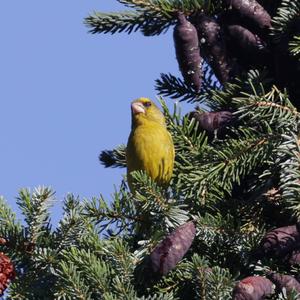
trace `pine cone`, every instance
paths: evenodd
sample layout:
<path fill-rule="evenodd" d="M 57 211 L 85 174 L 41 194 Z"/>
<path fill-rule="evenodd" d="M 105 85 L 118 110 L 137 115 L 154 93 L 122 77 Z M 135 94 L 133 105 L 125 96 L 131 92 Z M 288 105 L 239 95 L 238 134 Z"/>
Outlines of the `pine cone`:
<path fill-rule="evenodd" d="M 253 66 L 270 65 L 270 55 L 267 55 L 268 53 L 267 47 L 265 42 L 256 34 L 255 34 L 243 26 L 234 24 L 226 26 L 226 31 L 228 35 L 228 48 L 233 55 L 238 58 L 238 63 L 246 67 Z"/>
<path fill-rule="evenodd" d="M 193 221 L 187 223 L 180 226 L 176 229 L 164 239 L 161 243 L 157 245 L 153 251 L 150 256 L 153 271 L 158 272 L 163 275 L 167 274 L 171 270 L 172 270 L 185 254 L 187 252 L 191 245 L 195 236 L 196 230 Z"/>
<path fill-rule="evenodd" d="M 238 67 L 233 60 L 229 56 L 226 46 L 223 32 L 218 22 L 215 18 L 209 17 L 203 14 L 197 14 L 193 16 L 192 20 L 197 30 L 200 43 L 200 48 L 202 52 L 203 49 L 204 56 L 206 61 L 210 65 L 219 81 L 224 84 L 236 75 Z"/>
<path fill-rule="evenodd" d="M 272 273 L 268 275 L 268 277 L 276 286 L 280 291 L 284 288 L 285 288 L 288 293 L 292 292 L 292 290 L 294 290 L 298 293 L 300 293 L 300 283 L 292 276 L 288 275 L 284 275 L 273 273 Z"/>
<path fill-rule="evenodd" d="M 229 25 L 228 27 L 228 31 L 229 33 L 232 37 L 239 45 L 242 49 L 248 53 L 257 53 L 260 51 L 265 49 L 265 45 L 263 41 L 255 34 L 251 32 L 251 31 L 244 27 L 239 25 Z"/>
<path fill-rule="evenodd" d="M 295 250 L 288 254 L 285 260 L 291 265 L 300 265 L 300 250 L 298 249 L 296 250 Z"/>
<path fill-rule="evenodd" d="M 300 246 L 300 233 L 296 224 L 291 226 L 287 226 L 278 228 L 270 231 L 266 233 L 261 242 L 259 247 L 256 251 L 256 255 L 259 257 L 269 256 L 267 257 L 282 257 L 287 255 Z"/>
<path fill-rule="evenodd" d="M 225 0 L 226 3 L 240 14 L 241 17 L 245 17 L 255 24 L 258 28 L 265 29 L 269 29 L 271 26 L 271 17 L 268 13 L 257 1 L 253 0 L 246 0 L 248 1 L 240 0 Z"/>
<path fill-rule="evenodd" d="M 272 294 L 273 292 L 273 286 L 272 282 L 268 279 L 260 276 L 251 276 L 245 278 L 236 284 L 233 291 L 233 300 L 261 300 L 265 299 L 266 296 Z"/>
<path fill-rule="evenodd" d="M 0 238 L 0 245 L 6 245 L 7 242 L 6 239 L 2 238 Z"/>
<path fill-rule="evenodd" d="M 14 266 L 13 265 L 10 259 L 4 253 L 0 252 L 0 296 L 3 295 L 3 294 L 9 283 L 15 276 Z"/>
<path fill-rule="evenodd" d="M 181 72 L 184 79 L 186 83 L 192 87 L 196 92 L 200 91 L 201 83 L 202 72 L 201 67 L 202 59 L 200 53 L 198 37 L 196 28 L 186 19 L 183 13 L 179 12 L 178 15 L 178 23 L 174 29 L 174 43 L 176 52 L 176 56 L 179 66 Z"/>
<path fill-rule="evenodd" d="M 197 127 L 198 132 L 205 131 L 207 135 L 209 140 L 212 140 L 214 137 L 214 133 L 217 129 L 217 137 L 220 138 L 224 138 L 227 133 L 227 131 L 225 127 L 233 124 L 234 117 L 233 117 L 232 113 L 228 111 L 210 112 L 205 112 L 193 111 L 188 114 L 188 117 L 190 120 L 194 118 L 198 124 L 198 129 Z"/>

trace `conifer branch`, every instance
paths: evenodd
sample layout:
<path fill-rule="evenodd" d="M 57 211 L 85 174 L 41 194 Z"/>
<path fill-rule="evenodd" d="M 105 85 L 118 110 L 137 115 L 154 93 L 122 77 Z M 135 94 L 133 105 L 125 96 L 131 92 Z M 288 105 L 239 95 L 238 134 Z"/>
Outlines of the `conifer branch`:
<path fill-rule="evenodd" d="M 299 20 L 300 12 L 300 5 L 299 1 L 297 1 L 283 0 L 280 7 L 279 7 L 277 11 L 277 15 L 273 18 L 272 23 L 273 28 L 272 29 L 272 33 L 276 42 L 278 42 L 285 36 L 289 36 L 293 31 L 294 21 L 298 18 Z"/>
<path fill-rule="evenodd" d="M 209 182 L 213 182 L 217 177 L 220 182 L 220 189 L 228 192 L 229 194 L 232 189 L 232 184 L 235 182 L 239 184 L 241 180 L 241 178 L 251 173 L 251 171 L 259 164 L 269 157 L 272 147 L 270 147 L 272 139 L 272 136 L 266 137 L 259 137 L 252 140 L 247 139 L 233 140 L 228 140 L 222 148 L 213 150 L 212 156 L 214 157 L 211 162 L 211 173 L 206 180 Z M 247 168 L 243 167 L 247 162 Z"/>
<path fill-rule="evenodd" d="M 16 219 L 16 215 L 15 214 L 8 206 L 6 202 L 2 196 L 0 196 L 0 238 L 4 239 L 5 241 L 4 246 L 10 249 L 11 250 L 15 249 L 15 250 L 19 249 L 21 245 L 23 245 L 25 238 L 25 234 L 21 225 Z"/>
<path fill-rule="evenodd" d="M 250 70 L 247 74 L 246 78 L 237 78 L 232 82 L 226 84 L 222 90 L 211 90 L 211 94 L 209 98 L 207 98 L 207 105 L 214 111 L 225 110 L 236 111 L 238 103 L 240 102 L 232 100 L 245 94 L 253 94 L 253 92 L 256 97 L 265 95 L 265 89 L 271 88 L 271 80 L 265 72 L 260 72 L 257 70 Z"/>
<path fill-rule="evenodd" d="M 162 2 L 164 1 L 150 0 L 119 0 L 117 1 L 129 7 L 134 8 L 139 8 L 147 10 L 155 11 L 160 12 L 162 9 Z"/>
<path fill-rule="evenodd" d="M 219 90 L 220 86 L 214 77 L 212 72 L 210 68 L 205 64 L 203 68 L 203 76 L 201 86 L 201 91 L 197 92 L 184 82 L 182 79 L 178 78 L 171 74 L 166 74 L 162 73 L 161 78 L 156 80 L 156 85 L 155 87 L 161 96 L 168 96 L 173 99 L 179 99 L 179 101 L 186 101 L 190 103 L 194 103 L 195 102 L 200 103 L 205 101 L 209 95 L 212 90 Z"/>
<path fill-rule="evenodd" d="M 168 229 L 170 227 L 175 227 L 184 223 L 189 219 L 188 213 L 183 210 L 184 206 L 178 204 L 175 199 L 166 199 L 165 192 L 163 188 L 157 186 L 157 185 L 148 175 L 143 172 L 137 171 L 131 173 L 135 181 L 135 189 L 138 191 L 135 196 L 138 204 L 138 210 L 144 214 L 152 214 L 151 218 L 154 220 L 160 219 Z"/>
<path fill-rule="evenodd" d="M 300 174 L 300 146 L 298 137 L 292 132 L 283 136 L 285 141 L 278 150 L 282 157 L 281 156 L 280 168 L 281 166 L 280 183 L 279 187 L 282 195 L 282 198 L 288 210 L 290 210 L 295 217 L 296 217 L 299 222 L 300 218 L 300 206 L 299 202 L 300 196 L 300 180 L 299 182 Z"/>
<path fill-rule="evenodd" d="M 170 1 L 166 0 L 120 0 L 118 1 L 130 8 L 136 8 L 134 10 L 112 13 L 95 12 L 95 13 L 85 18 L 84 24 L 91 28 L 89 32 L 94 33 L 112 33 L 110 34 L 125 32 L 129 34 L 140 29 L 142 33 L 146 36 L 158 35 L 164 32 L 172 25 L 176 22 L 175 14 L 179 11 L 184 11 L 187 15 L 192 14 L 194 10 L 198 10 L 202 9 L 211 10 L 215 9 L 211 1 L 197 0 L 174 0 Z"/>
<path fill-rule="evenodd" d="M 92 15 L 85 18 L 85 24 L 92 29 L 88 32 L 95 34 L 96 33 L 109 33 L 113 34 L 118 33 L 125 32 L 129 34 L 138 30 L 140 30 L 145 36 L 158 35 L 167 30 L 174 22 L 172 18 L 164 16 L 157 12 L 123 11 L 125 12 L 113 13 L 106 13 L 96 12 Z"/>
<path fill-rule="evenodd" d="M 86 234 L 88 230 L 87 229 L 86 220 L 82 217 L 83 213 L 83 206 L 80 202 L 79 198 L 69 193 L 65 199 L 63 207 L 64 213 L 62 219 L 61 219 L 55 232 L 56 238 L 56 248 L 57 252 L 74 245 L 78 245 L 79 242 L 84 234 Z"/>
<path fill-rule="evenodd" d="M 179 106 L 175 102 L 173 112 L 171 113 L 168 108 L 163 98 L 160 98 L 159 100 L 162 106 L 163 110 L 167 123 L 168 129 L 170 130 L 176 149 L 179 148 L 186 151 L 191 152 L 188 154 L 198 154 L 201 150 L 205 148 L 206 144 L 205 134 L 199 135 L 197 132 L 197 125 L 195 126 L 194 121 L 190 122 L 186 116 L 182 118 Z M 188 164 L 192 161 L 189 159 L 185 162 Z"/>
<path fill-rule="evenodd" d="M 215 7 L 217 2 L 200 0 L 143 0 L 117 0 L 121 3 L 129 7 L 146 10 L 152 11 L 156 11 L 167 15 L 181 11 L 188 15 L 194 12 L 202 9 L 207 11 L 211 11 Z"/>
<path fill-rule="evenodd" d="M 300 52 L 300 36 L 298 35 L 297 37 L 297 35 L 290 41 L 289 45 L 289 49 L 292 54 L 292 55 L 297 56 L 299 56 Z"/>
<path fill-rule="evenodd" d="M 60 279 L 60 283 L 61 287 L 57 287 L 58 292 L 56 293 L 56 297 L 65 299 L 72 298 L 83 300 L 91 299 L 91 292 L 83 279 L 81 272 L 73 263 L 61 261 L 60 265 L 60 269 L 57 273 Z"/>
<path fill-rule="evenodd" d="M 105 150 L 100 153 L 99 157 L 99 161 L 106 167 L 110 167 L 114 168 L 121 167 L 119 168 L 126 167 L 126 147 L 125 145 L 121 145 L 112 150 Z"/>
<path fill-rule="evenodd" d="M 161 96 L 168 96 L 173 99 L 176 99 L 180 98 L 180 101 L 184 101 L 193 102 L 200 98 L 201 94 L 196 92 L 188 85 L 179 78 L 176 77 L 170 74 L 165 74 L 161 73 L 161 79 L 157 79 L 156 81 L 156 85 L 155 87 Z"/>
<path fill-rule="evenodd" d="M 131 196 L 126 189 L 124 181 L 119 190 L 114 192 L 114 202 L 109 206 L 102 196 L 99 198 L 92 198 L 92 200 L 86 201 L 84 203 L 85 210 L 84 213 L 89 218 L 96 224 L 100 224 L 101 232 L 107 231 L 111 235 L 115 235 L 114 230 L 120 233 L 127 229 L 129 233 L 132 228 L 132 224 L 135 222 L 143 222 L 143 216 L 138 215 L 136 211 L 135 205 Z"/>
<path fill-rule="evenodd" d="M 216 143 L 214 148 L 207 149 L 204 153 L 209 153 L 209 155 L 202 154 L 202 161 L 197 163 L 197 166 L 190 170 L 180 169 L 180 180 L 185 182 L 181 189 L 181 194 L 187 199 L 191 198 L 193 202 L 192 194 L 198 201 L 199 205 L 203 200 L 203 195 L 210 195 L 205 197 L 206 205 L 224 199 L 225 195 L 231 195 L 234 184 L 239 185 L 245 177 L 252 173 L 257 167 L 267 162 L 274 148 L 280 140 L 277 135 L 271 136 L 271 135 L 263 137 L 244 129 L 240 133 L 244 132 L 244 138 L 236 139 L 231 139 Z M 194 205 L 197 205 L 197 202 L 193 201 Z"/>
<path fill-rule="evenodd" d="M 49 225 L 49 219 L 50 215 L 49 208 L 53 205 L 54 199 L 53 197 L 54 195 L 53 191 L 49 188 L 45 187 L 37 187 L 32 194 L 26 189 L 21 190 L 17 199 L 17 202 L 23 213 L 26 221 L 28 225 L 28 232 L 31 243 L 36 243 L 37 239 L 42 235 L 43 235 Z"/>
<path fill-rule="evenodd" d="M 241 96 L 233 97 L 233 103 L 238 107 L 236 114 L 240 120 L 249 118 L 253 123 L 260 124 L 266 131 L 271 124 L 274 131 L 275 130 L 282 133 L 288 128 L 289 128 L 296 132 L 298 130 L 297 125 L 300 119 L 300 115 L 299 113 L 289 100 L 289 96 L 285 93 L 281 93 L 276 86 L 272 86 L 271 90 L 266 93 L 264 89 L 258 92 L 256 87 L 253 85 L 250 93 L 243 92 Z"/>
<path fill-rule="evenodd" d="M 85 24 L 92 29 L 90 29 L 90 33 L 112 33 L 110 34 L 119 33 L 124 31 L 130 33 L 138 30 L 146 20 L 147 16 L 140 12 L 124 11 L 125 12 L 113 13 L 106 13 L 96 12 L 88 17 L 85 18 Z"/>

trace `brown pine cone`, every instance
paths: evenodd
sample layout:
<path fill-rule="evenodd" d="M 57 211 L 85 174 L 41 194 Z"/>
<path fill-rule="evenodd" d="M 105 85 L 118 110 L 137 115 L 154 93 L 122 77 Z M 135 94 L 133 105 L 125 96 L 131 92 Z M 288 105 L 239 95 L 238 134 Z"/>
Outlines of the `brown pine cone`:
<path fill-rule="evenodd" d="M 223 139 L 229 131 L 225 129 L 228 126 L 233 125 L 234 121 L 234 116 L 230 111 L 208 112 L 201 112 L 196 110 L 189 113 L 187 117 L 191 120 L 194 118 L 197 123 L 198 123 L 197 132 L 200 133 L 205 130 L 209 141 L 215 137 L 215 133 L 218 138 Z"/>
<path fill-rule="evenodd" d="M 224 84 L 235 76 L 238 70 L 238 67 L 231 57 L 229 55 L 226 45 L 223 31 L 217 19 L 212 17 L 207 16 L 203 14 L 195 14 L 192 18 L 192 22 L 194 23 L 197 30 L 200 43 L 200 47 L 201 51 L 203 50 L 204 57 L 208 64 L 210 65 L 219 81 Z"/>
<path fill-rule="evenodd" d="M 7 243 L 6 239 L 2 238 L 0 238 L 0 245 L 5 245 Z"/>
<path fill-rule="evenodd" d="M 194 239 L 196 233 L 196 229 L 193 220 L 180 226 L 167 236 L 162 242 L 157 245 L 150 255 L 151 263 L 153 271 L 162 274 L 160 275 L 165 275 L 177 265 L 177 264 L 183 257 L 189 249 Z"/>
<path fill-rule="evenodd" d="M 276 285 L 277 289 L 281 290 L 284 288 L 286 289 L 287 293 L 289 293 L 293 291 L 291 290 L 297 291 L 295 292 L 300 293 L 300 284 L 293 276 L 280 274 L 272 273 L 268 275 L 268 278 Z"/>
<path fill-rule="evenodd" d="M 241 17 L 250 19 L 257 27 L 265 29 L 265 28 L 269 29 L 271 26 L 271 17 L 265 9 L 255 0 L 249 0 L 245 1 L 241 0 L 225 0 L 225 1 L 231 8 L 239 13 Z"/>
<path fill-rule="evenodd" d="M 261 300 L 265 299 L 266 296 L 272 294 L 273 292 L 273 286 L 272 282 L 268 279 L 264 277 L 258 276 L 251 276 L 245 278 L 236 284 L 233 291 L 233 300 Z"/>
<path fill-rule="evenodd" d="M 295 249 L 299 248 L 300 244 L 300 233 L 297 225 L 287 226 L 278 228 L 268 231 L 262 240 L 255 254 L 259 257 L 283 257 L 290 253 Z"/>
<path fill-rule="evenodd" d="M 186 18 L 183 13 L 179 12 L 178 15 L 178 22 L 174 29 L 174 44 L 176 52 L 176 56 L 179 66 L 181 72 L 185 82 L 193 88 L 197 92 L 199 92 L 201 87 L 202 67 L 202 59 L 200 55 L 198 36 L 197 31 L 193 24 L 189 22 Z"/>

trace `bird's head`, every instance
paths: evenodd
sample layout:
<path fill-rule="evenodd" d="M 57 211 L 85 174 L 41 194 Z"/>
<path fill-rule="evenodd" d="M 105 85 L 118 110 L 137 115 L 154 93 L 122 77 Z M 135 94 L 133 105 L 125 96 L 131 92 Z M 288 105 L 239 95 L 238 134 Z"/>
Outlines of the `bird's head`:
<path fill-rule="evenodd" d="M 143 124 L 150 121 L 153 122 L 159 123 L 161 125 L 166 126 L 164 116 L 157 106 L 153 103 L 150 99 L 141 97 L 135 100 L 131 103 L 132 119 L 132 127 Z"/>

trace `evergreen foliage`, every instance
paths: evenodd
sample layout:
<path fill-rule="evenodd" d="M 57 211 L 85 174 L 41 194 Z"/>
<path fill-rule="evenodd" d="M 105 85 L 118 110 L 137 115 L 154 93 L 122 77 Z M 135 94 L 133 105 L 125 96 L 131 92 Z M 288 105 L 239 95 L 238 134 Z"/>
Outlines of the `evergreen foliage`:
<path fill-rule="evenodd" d="M 129 193 L 125 179 L 115 191 L 111 202 L 101 196 L 97 198 L 81 200 L 73 195 L 67 195 L 63 204 L 64 215 L 56 228 L 52 228 L 49 211 L 54 199 L 54 193 L 50 188 L 40 187 L 32 192 L 26 189 L 20 190 L 17 202 L 24 217 L 24 222 L 18 221 L 4 199 L 0 198 L 0 250 L 11 258 L 16 270 L 16 277 L 11 283 L 7 292 L 7 299 L 93 299 L 164 300 L 187 299 L 219 300 L 234 299 L 232 291 L 237 282 L 252 276 L 267 277 L 274 273 L 290 275 L 299 280 L 300 259 L 290 260 L 291 256 L 300 252 L 300 239 L 296 237 L 291 251 L 279 256 L 264 255 L 262 241 L 270 230 L 291 225 L 298 229 L 300 218 L 300 158 L 299 129 L 300 115 L 297 109 L 300 103 L 299 83 L 300 73 L 300 5 L 298 0 L 285 0 L 279 1 L 259 0 L 260 5 L 270 13 L 272 18 L 272 27 L 257 33 L 265 41 L 269 56 L 275 59 L 262 64 L 248 63 L 247 58 L 234 59 L 240 65 L 236 76 L 223 84 L 216 79 L 209 56 L 203 66 L 202 89 L 197 93 L 186 81 L 171 74 L 161 74 L 161 78 L 156 80 L 156 86 L 169 131 L 173 138 L 176 153 L 174 173 L 168 189 L 160 187 L 142 171 L 133 172 L 136 194 Z M 223 13 L 232 13 L 227 1 L 181 0 L 118 0 L 128 10 L 117 13 L 95 13 L 86 18 L 85 22 L 92 33 L 130 33 L 139 30 L 146 36 L 162 34 L 176 24 L 176 15 L 181 10 L 192 22 L 198 13 L 204 13 L 222 24 Z M 151 266 L 151 254 L 157 245 L 181 225 L 193 220 L 196 228 L 196 235 L 189 250 L 174 268 L 164 276 L 155 272 Z M 209 140 L 207 134 L 199 129 L 197 121 L 181 114 L 179 106 L 176 102 L 171 110 L 165 105 L 170 98 L 195 104 L 208 111 L 231 111 L 236 121 L 229 126 L 225 137 Z M 114 149 L 102 151 L 99 158 L 104 167 L 126 167 L 125 145 L 121 144 Z M 277 285 L 270 299 L 298 299 L 297 290 Z M 246 23 L 250 30 L 257 30 L 249 18 Z M 294 67 L 291 71 L 281 67 L 286 63 Z"/>

